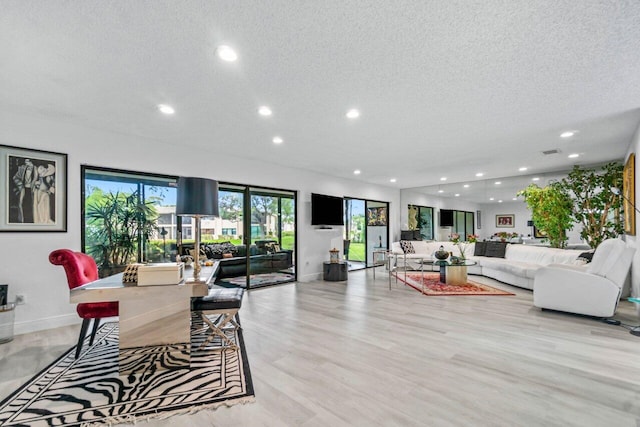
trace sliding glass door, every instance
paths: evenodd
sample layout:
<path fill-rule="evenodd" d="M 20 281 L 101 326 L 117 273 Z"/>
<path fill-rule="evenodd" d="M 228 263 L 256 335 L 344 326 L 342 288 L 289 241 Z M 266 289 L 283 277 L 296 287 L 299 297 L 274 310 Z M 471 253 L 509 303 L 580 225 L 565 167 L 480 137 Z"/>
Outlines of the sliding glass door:
<path fill-rule="evenodd" d="M 252 187 L 248 189 L 250 203 L 248 207 L 251 219 L 248 230 L 250 249 L 248 256 L 248 266 L 249 272 L 247 286 L 248 288 L 280 283 L 295 281 L 295 230 L 296 216 L 295 193 L 290 191 L 271 190 Z"/>
<path fill-rule="evenodd" d="M 350 270 L 365 268 L 374 265 L 374 250 L 388 249 L 388 202 L 384 202 L 351 198 L 345 198 L 345 221 L 344 244 L 344 258 L 347 262 Z"/>

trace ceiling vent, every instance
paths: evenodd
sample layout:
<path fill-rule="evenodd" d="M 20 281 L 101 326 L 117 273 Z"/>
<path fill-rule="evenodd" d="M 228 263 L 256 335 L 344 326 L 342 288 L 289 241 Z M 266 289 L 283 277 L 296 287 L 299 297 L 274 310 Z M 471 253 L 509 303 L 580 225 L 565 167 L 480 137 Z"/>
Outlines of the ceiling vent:
<path fill-rule="evenodd" d="M 545 155 L 559 154 L 560 152 L 561 151 L 557 149 L 554 149 L 550 150 L 543 151 L 541 152 Z"/>

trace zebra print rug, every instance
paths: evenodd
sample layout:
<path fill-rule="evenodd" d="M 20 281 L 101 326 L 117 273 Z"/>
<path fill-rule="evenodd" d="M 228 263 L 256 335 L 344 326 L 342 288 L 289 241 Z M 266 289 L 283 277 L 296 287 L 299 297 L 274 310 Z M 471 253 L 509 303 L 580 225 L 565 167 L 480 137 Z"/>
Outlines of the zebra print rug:
<path fill-rule="evenodd" d="M 118 376 L 118 323 L 106 323 L 99 330 L 93 345 L 88 347 L 88 338 L 84 341 L 83 352 L 78 360 L 74 360 L 75 346 L 6 399 L 0 403 L 0 426 L 92 426 L 134 422 L 138 420 L 154 418 L 164 418 L 181 413 L 190 413 L 219 406 L 253 401 L 254 392 L 241 329 L 228 331 L 226 335 L 239 346 L 238 350 L 216 350 L 211 347 L 220 345 L 219 337 L 204 349 L 198 349 L 204 338 L 204 334 L 192 334 L 191 367 L 168 370 L 156 370 L 154 366 L 140 367 L 136 374 Z"/>

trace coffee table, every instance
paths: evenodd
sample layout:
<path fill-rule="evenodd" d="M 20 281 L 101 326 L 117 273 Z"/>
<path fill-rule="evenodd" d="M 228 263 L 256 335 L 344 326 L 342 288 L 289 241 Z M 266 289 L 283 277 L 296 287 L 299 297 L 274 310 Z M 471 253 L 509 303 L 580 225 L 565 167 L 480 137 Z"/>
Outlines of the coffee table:
<path fill-rule="evenodd" d="M 468 260 L 461 260 L 455 263 L 447 260 L 440 261 L 434 261 L 433 266 L 439 266 L 440 278 L 440 282 L 445 283 L 448 285 L 453 285 L 458 286 L 467 284 L 467 266 L 477 265 L 477 262 Z"/>

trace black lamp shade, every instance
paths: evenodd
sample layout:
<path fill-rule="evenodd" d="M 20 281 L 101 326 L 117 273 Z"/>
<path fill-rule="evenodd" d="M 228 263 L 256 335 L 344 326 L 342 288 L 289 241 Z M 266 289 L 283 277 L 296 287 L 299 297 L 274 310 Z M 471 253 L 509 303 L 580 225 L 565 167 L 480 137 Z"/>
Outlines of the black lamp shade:
<path fill-rule="evenodd" d="M 187 177 L 180 177 L 178 180 L 177 194 L 176 215 L 187 216 L 193 216 L 197 215 L 204 216 L 219 216 L 218 197 L 218 185 L 217 181 L 205 178 Z"/>

